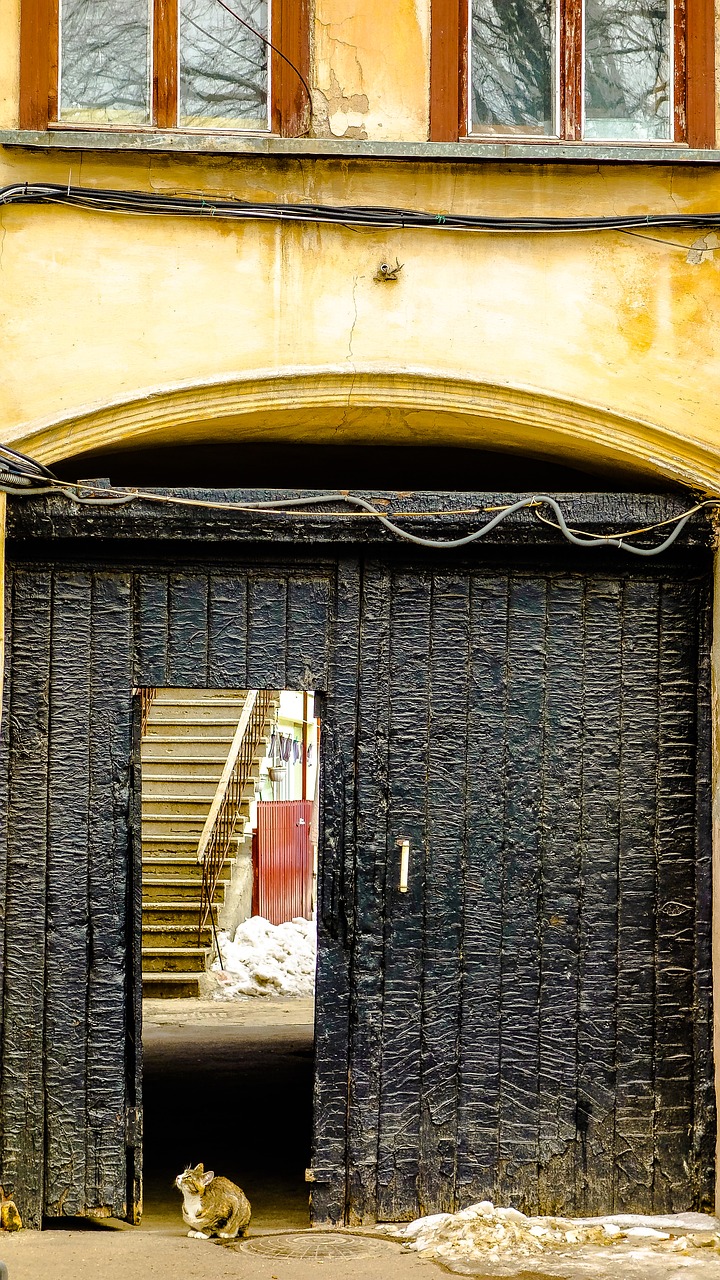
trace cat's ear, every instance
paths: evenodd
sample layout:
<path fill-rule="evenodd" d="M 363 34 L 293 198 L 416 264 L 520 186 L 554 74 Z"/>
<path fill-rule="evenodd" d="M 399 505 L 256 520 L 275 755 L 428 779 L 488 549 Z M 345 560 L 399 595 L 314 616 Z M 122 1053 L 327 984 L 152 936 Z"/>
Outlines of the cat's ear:
<path fill-rule="evenodd" d="M 204 1164 L 201 1162 L 188 1172 L 197 1177 L 201 1177 L 204 1171 Z"/>
<path fill-rule="evenodd" d="M 215 1176 L 213 1171 L 208 1171 L 207 1173 L 203 1174 L 200 1180 L 204 1186 L 208 1186 L 213 1180 Z"/>

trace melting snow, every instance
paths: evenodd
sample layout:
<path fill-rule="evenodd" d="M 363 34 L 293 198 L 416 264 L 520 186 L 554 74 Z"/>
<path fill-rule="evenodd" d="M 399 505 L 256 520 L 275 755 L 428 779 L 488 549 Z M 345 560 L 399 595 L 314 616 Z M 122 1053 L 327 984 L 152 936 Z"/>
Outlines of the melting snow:
<path fill-rule="evenodd" d="M 213 976 L 219 987 L 214 993 L 214 999 L 230 999 L 239 996 L 313 995 L 316 955 L 316 922 L 300 918 L 275 926 L 261 916 L 254 916 L 238 926 L 233 939 L 223 932 L 218 934 L 222 963 L 217 958 L 213 965 Z"/>
<path fill-rule="evenodd" d="M 642 1244 L 677 1254 L 687 1254 L 701 1248 L 720 1251 L 720 1224 L 715 1218 L 695 1213 L 662 1216 L 621 1215 L 588 1219 L 572 1219 L 560 1217 L 528 1217 L 514 1208 L 496 1208 L 490 1201 L 483 1201 L 455 1214 L 438 1214 L 418 1219 L 392 1233 L 406 1241 L 409 1248 L 439 1260 L 452 1268 L 453 1264 L 481 1257 L 496 1260 L 511 1255 L 529 1257 L 574 1246 L 605 1246 Z"/>

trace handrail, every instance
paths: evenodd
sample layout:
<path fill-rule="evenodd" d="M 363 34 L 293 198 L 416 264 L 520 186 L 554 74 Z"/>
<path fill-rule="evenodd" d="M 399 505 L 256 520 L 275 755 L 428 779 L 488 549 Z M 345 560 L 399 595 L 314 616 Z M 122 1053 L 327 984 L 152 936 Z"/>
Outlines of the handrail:
<path fill-rule="evenodd" d="M 238 723 L 198 844 L 197 861 L 202 867 L 201 900 L 199 930 L 203 927 L 211 913 L 214 894 L 231 844 L 242 801 L 242 793 L 249 777 L 270 703 L 272 691 L 249 690 Z"/>
<path fill-rule="evenodd" d="M 140 697 L 141 717 L 141 737 L 146 735 L 150 710 L 151 706 L 157 695 L 158 691 L 157 687 L 153 687 L 141 686 L 136 690 Z"/>

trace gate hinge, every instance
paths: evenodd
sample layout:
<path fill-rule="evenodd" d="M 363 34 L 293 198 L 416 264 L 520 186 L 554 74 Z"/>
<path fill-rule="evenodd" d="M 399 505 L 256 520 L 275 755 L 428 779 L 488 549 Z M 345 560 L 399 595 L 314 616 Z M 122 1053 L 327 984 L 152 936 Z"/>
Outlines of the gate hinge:
<path fill-rule="evenodd" d="M 142 1108 L 136 1107 L 126 1109 L 126 1146 L 130 1148 L 136 1148 L 142 1145 L 143 1116 Z"/>

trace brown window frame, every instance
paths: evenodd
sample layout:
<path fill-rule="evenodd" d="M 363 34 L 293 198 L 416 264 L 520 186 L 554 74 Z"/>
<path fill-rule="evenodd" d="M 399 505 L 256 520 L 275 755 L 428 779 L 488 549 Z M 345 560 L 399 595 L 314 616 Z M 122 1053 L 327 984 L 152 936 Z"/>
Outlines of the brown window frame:
<path fill-rule="evenodd" d="M 582 141 L 581 66 L 582 0 L 559 0 L 561 37 L 560 137 L 540 137 L 468 134 L 466 125 L 468 113 L 468 0 L 431 0 L 430 140 L 440 142 L 451 142 L 466 139 L 482 143 L 552 144 Z M 664 145 L 682 144 L 699 149 L 715 148 L 715 61 L 713 0 L 675 0 L 674 94 L 675 100 L 674 138 Z M 584 145 L 606 145 L 594 139 Z"/>
<path fill-rule="evenodd" d="M 58 75 L 59 11 L 58 0 L 22 0 L 20 40 L 20 129 L 34 130 L 61 129 L 90 131 L 139 132 L 157 129 L 195 132 L 177 125 L 178 76 L 177 71 L 177 26 L 178 0 L 153 0 L 152 123 L 140 126 L 72 125 L 58 120 Z M 270 41 L 285 57 L 269 49 L 271 73 L 270 133 L 283 137 L 300 136 L 307 130 L 309 107 L 307 94 L 300 79 L 288 62 L 294 64 L 305 80 L 309 79 L 310 53 L 309 0 L 272 0 Z M 236 133 L 246 132 L 239 124 Z"/>

